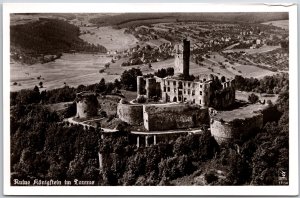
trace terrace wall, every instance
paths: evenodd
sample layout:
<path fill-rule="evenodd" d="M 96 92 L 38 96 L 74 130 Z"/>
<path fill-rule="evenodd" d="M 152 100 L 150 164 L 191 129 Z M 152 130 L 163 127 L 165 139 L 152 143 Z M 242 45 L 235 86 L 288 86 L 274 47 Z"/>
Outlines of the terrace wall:
<path fill-rule="evenodd" d="M 143 105 L 139 104 L 122 104 L 121 101 L 118 105 L 117 110 L 117 114 L 120 119 L 125 122 L 126 122 L 131 125 L 141 125 L 143 122 Z"/>
<path fill-rule="evenodd" d="M 202 108 L 198 106 L 194 105 L 192 106 L 184 104 L 178 104 L 174 105 L 166 104 L 158 104 L 154 105 L 143 105 L 143 111 L 144 125 L 147 130 L 152 131 L 158 131 L 178 129 L 185 129 L 198 127 L 204 124 L 209 124 L 209 117 L 207 108 Z"/>
<path fill-rule="evenodd" d="M 246 136 L 251 135 L 252 132 L 256 132 L 254 131 L 263 127 L 263 114 L 259 112 L 257 113 L 253 113 L 253 116 L 245 118 L 234 119 L 228 122 L 224 121 L 221 119 L 216 119 L 213 117 L 211 117 L 210 125 L 211 133 L 219 144 L 226 142 L 232 141 L 232 139 L 239 139 Z"/>

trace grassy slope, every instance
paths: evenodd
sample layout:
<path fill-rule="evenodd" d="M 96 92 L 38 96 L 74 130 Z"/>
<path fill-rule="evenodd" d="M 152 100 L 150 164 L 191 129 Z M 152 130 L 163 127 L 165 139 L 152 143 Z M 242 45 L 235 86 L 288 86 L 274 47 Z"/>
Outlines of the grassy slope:
<path fill-rule="evenodd" d="M 60 52 L 64 52 L 72 50 L 81 51 L 95 51 L 106 52 L 106 49 L 102 46 L 93 46 L 87 43 L 79 38 L 79 28 L 65 21 L 54 19 L 45 19 L 41 20 L 23 24 L 11 26 L 10 30 L 11 34 L 11 41 L 12 51 L 22 52 L 26 54 L 52 54 Z"/>

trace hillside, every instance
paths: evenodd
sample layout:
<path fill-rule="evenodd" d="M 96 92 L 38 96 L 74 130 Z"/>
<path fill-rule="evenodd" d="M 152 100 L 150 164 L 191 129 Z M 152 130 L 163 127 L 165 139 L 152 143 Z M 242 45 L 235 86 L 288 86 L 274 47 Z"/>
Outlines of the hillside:
<path fill-rule="evenodd" d="M 164 13 L 124 13 L 124 14 L 105 16 L 90 19 L 90 22 L 96 24 L 100 26 L 105 26 L 112 25 L 122 27 L 137 25 L 150 24 L 166 22 L 185 22 L 189 21 L 208 22 L 219 22 L 242 23 L 264 22 L 274 20 L 283 20 L 288 19 L 288 13 L 224 13 Z"/>
<path fill-rule="evenodd" d="M 72 25 L 65 21 L 56 19 L 52 19 L 40 18 L 39 20 L 23 24 L 15 25 L 10 27 L 11 45 L 11 50 L 12 58 L 15 60 L 30 64 L 37 62 L 48 62 L 44 55 L 56 55 L 51 57 L 50 56 L 50 60 L 60 57 L 59 53 L 66 52 L 74 51 L 95 52 L 106 52 L 106 48 L 99 45 L 95 46 L 88 43 L 79 38 L 80 31 L 79 28 L 74 25 Z"/>

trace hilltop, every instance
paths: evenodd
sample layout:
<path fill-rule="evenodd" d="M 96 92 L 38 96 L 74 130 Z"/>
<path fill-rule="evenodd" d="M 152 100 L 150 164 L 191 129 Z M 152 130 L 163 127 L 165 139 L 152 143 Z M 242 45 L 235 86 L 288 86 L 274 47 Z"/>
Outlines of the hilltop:
<path fill-rule="evenodd" d="M 117 26 L 121 28 L 131 26 L 136 26 L 148 24 L 178 22 L 219 22 L 242 23 L 259 23 L 276 20 L 284 20 L 288 19 L 288 13 L 123 13 L 125 14 L 113 15 L 109 15 L 93 18 L 88 22 L 96 24 L 100 26 Z"/>
<path fill-rule="evenodd" d="M 31 64 L 38 62 L 42 62 L 42 63 L 50 61 L 60 57 L 63 52 L 77 51 L 90 52 L 106 52 L 106 48 L 100 45 L 96 45 L 90 44 L 86 42 L 79 38 L 80 34 L 79 28 L 74 25 L 70 24 L 66 21 L 58 19 L 39 18 L 39 20 L 17 25 L 13 25 L 10 27 L 11 45 L 11 53 L 13 59 L 24 63 Z M 45 55 L 53 55 L 49 57 Z"/>

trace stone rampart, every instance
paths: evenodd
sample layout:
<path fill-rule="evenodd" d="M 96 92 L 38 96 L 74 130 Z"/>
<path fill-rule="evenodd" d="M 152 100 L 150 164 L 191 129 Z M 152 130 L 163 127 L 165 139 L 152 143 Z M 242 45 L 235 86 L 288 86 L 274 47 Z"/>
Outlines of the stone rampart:
<path fill-rule="evenodd" d="M 124 104 L 120 102 L 118 105 L 117 110 L 117 114 L 120 119 L 125 122 L 126 122 L 131 125 L 142 125 L 143 123 L 143 105 L 141 104 Z"/>
<path fill-rule="evenodd" d="M 147 130 L 152 131 L 158 131 L 178 129 L 185 129 L 198 127 L 204 124 L 209 124 L 208 108 L 202 108 L 196 105 L 178 104 L 154 104 L 152 105 L 144 105 L 143 108 L 144 125 Z"/>
<path fill-rule="evenodd" d="M 210 120 L 210 125 L 211 133 L 219 144 L 221 143 L 230 141 L 234 139 L 241 139 L 248 136 L 252 133 L 256 132 L 263 127 L 263 115 L 261 111 L 255 111 L 257 112 L 253 112 L 246 115 L 240 115 L 236 117 L 230 115 L 230 113 L 221 113 L 224 115 L 220 116 L 212 116 Z"/>

